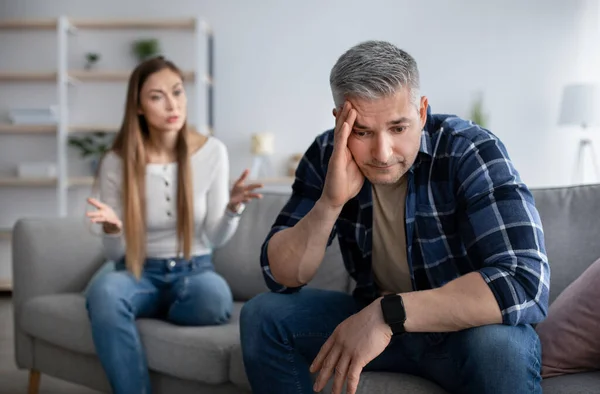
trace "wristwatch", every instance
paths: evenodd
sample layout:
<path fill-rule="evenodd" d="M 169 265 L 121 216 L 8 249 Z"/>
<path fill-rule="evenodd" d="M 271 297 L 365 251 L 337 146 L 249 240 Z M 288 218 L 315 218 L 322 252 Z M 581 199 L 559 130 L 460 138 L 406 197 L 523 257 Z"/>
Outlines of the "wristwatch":
<path fill-rule="evenodd" d="M 404 325 L 406 318 L 406 314 L 402 298 L 399 294 L 387 294 L 381 300 L 381 306 L 384 320 L 391 328 L 393 335 L 400 335 L 406 332 Z"/>
<path fill-rule="evenodd" d="M 234 216 L 239 216 L 242 214 L 246 207 L 244 203 L 240 203 L 240 205 L 239 203 L 236 211 L 235 211 L 228 209 L 227 210 Z"/>

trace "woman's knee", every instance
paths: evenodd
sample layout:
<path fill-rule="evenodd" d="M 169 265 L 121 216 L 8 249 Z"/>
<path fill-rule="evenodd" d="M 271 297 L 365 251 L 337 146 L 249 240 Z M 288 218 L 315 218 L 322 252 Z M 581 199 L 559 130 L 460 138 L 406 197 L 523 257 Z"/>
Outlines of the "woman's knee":
<path fill-rule="evenodd" d="M 86 294 L 86 306 L 90 317 L 97 319 L 111 319 L 116 317 L 119 313 L 121 309 L 126 308 L 127 293 L 131 280 L 126 272 L 110 272 L 96 279 L 90 286 Z"/>
<path fill-rule="evenodd" d="M 218 325 L 223 324 L 229 321 L 233 310 L 233 297 L 229 286 L 223 277 L 212 271 L 184 278 L 178 290 L 178 297 L 171 309 L 168 317 L 175 323 L 183 325 Z"/>

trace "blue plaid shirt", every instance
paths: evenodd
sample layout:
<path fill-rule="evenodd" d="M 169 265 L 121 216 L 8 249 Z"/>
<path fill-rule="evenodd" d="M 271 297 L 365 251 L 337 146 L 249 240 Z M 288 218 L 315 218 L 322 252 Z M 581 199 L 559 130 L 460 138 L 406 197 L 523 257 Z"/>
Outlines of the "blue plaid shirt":
<path fill-rule="evenodd" d="M 545 249 L 543 229 L 532 195 L 514 167 L 502 142 L 490 132 L 470 122 L 451 115 L 433 115 L 429 112 L 427 122 L 422 134 L 419 153 L 414 164 L 407 174 L 408 188 L 405 208 L 407 255 L 414 290 L 437 288 L 461 276 L 474 271 L 479 272 L 492 291 L 501 309 L 504 323 L 511 325 L 540 322 L 547 314 L 550 272 Z M 328 246 L 337 235 L 346 270 L 356 282 L 354 296 L 364 300 L 374 300 L 380 293 L 374 281 L 371 264 L 373 217 L 372 185 L 366 180 L 358 195 L 345 204 L 331 233 Z M 270 270 L 266 251 L 269 240 L 276 232 L 293 226 L 312 209 L 322 192 L 328 165 L 333 149 L 333 129 L 317 137 L 304 155 L 298 167 L 291 197 L 277 218 L 262 247 L 261 263 L 267 286 L 274 292 L 294 292 L 300 288 L 288 288 L 276 282 Z"/>

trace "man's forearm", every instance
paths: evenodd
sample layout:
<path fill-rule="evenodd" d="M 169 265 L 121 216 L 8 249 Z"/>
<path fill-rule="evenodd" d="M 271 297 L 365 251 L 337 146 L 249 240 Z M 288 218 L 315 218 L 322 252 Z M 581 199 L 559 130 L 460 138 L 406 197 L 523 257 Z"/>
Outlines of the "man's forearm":
<path fill-rule="evenodd" d="M 267 251 L 270 269 L 276 281 L 285 286 L 290 287 L 300 286 L 310 281 L 315 274 L 323 258 L 329 236 L 341 210 L 330 207 L 320 199 L 308 214 L 303 217 L 295 226 L 278 232 L 270 239 Z"/>
<path fill-rule="evenodd" d="M 492 291 L 478 272 L 473 272 L 454 280 L 439 288 L 430 290 L 419 291 L 401 294 L 405 307 L 407 319 L 404 326 L 408 332 L 450 332 L 490 324 L 502 324 L 502 317 L 500 309 Z"/>

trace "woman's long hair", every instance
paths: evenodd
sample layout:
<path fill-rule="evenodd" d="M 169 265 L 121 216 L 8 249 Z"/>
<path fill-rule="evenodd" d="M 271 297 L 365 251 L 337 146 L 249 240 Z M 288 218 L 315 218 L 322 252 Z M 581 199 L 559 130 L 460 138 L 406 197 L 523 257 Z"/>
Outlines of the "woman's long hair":
<path fill-rule="evenodd" d="M 174 64 L 161 56 L 144 61 L 135 68 L 129 79 L 125 110 L 122 124 L 111 148 L 121 159 L 123 164 L 122 179 L 122 220 L 124 228 L 126 251 L 126 266 L 136 277 L 140 278 L 146 256 L 146 191 L 145 187 L 147 156 L 144 143 L 149 139 L 149 129 L 145 117 L 139 114 L 141 88 L 150 75 L 167 68 L 178 74 L 183 79 L 183 74 Z M 176 148 L 178 170 L 177 189 L 177 220 L 178 256 L 182 253 L 186 260 L 190 258 L 192 240 L 194 236 L 193 213 L 193 200 L 190 153 L 191 132 L 188 128 L 186 120 L 178 134 Z"/>

